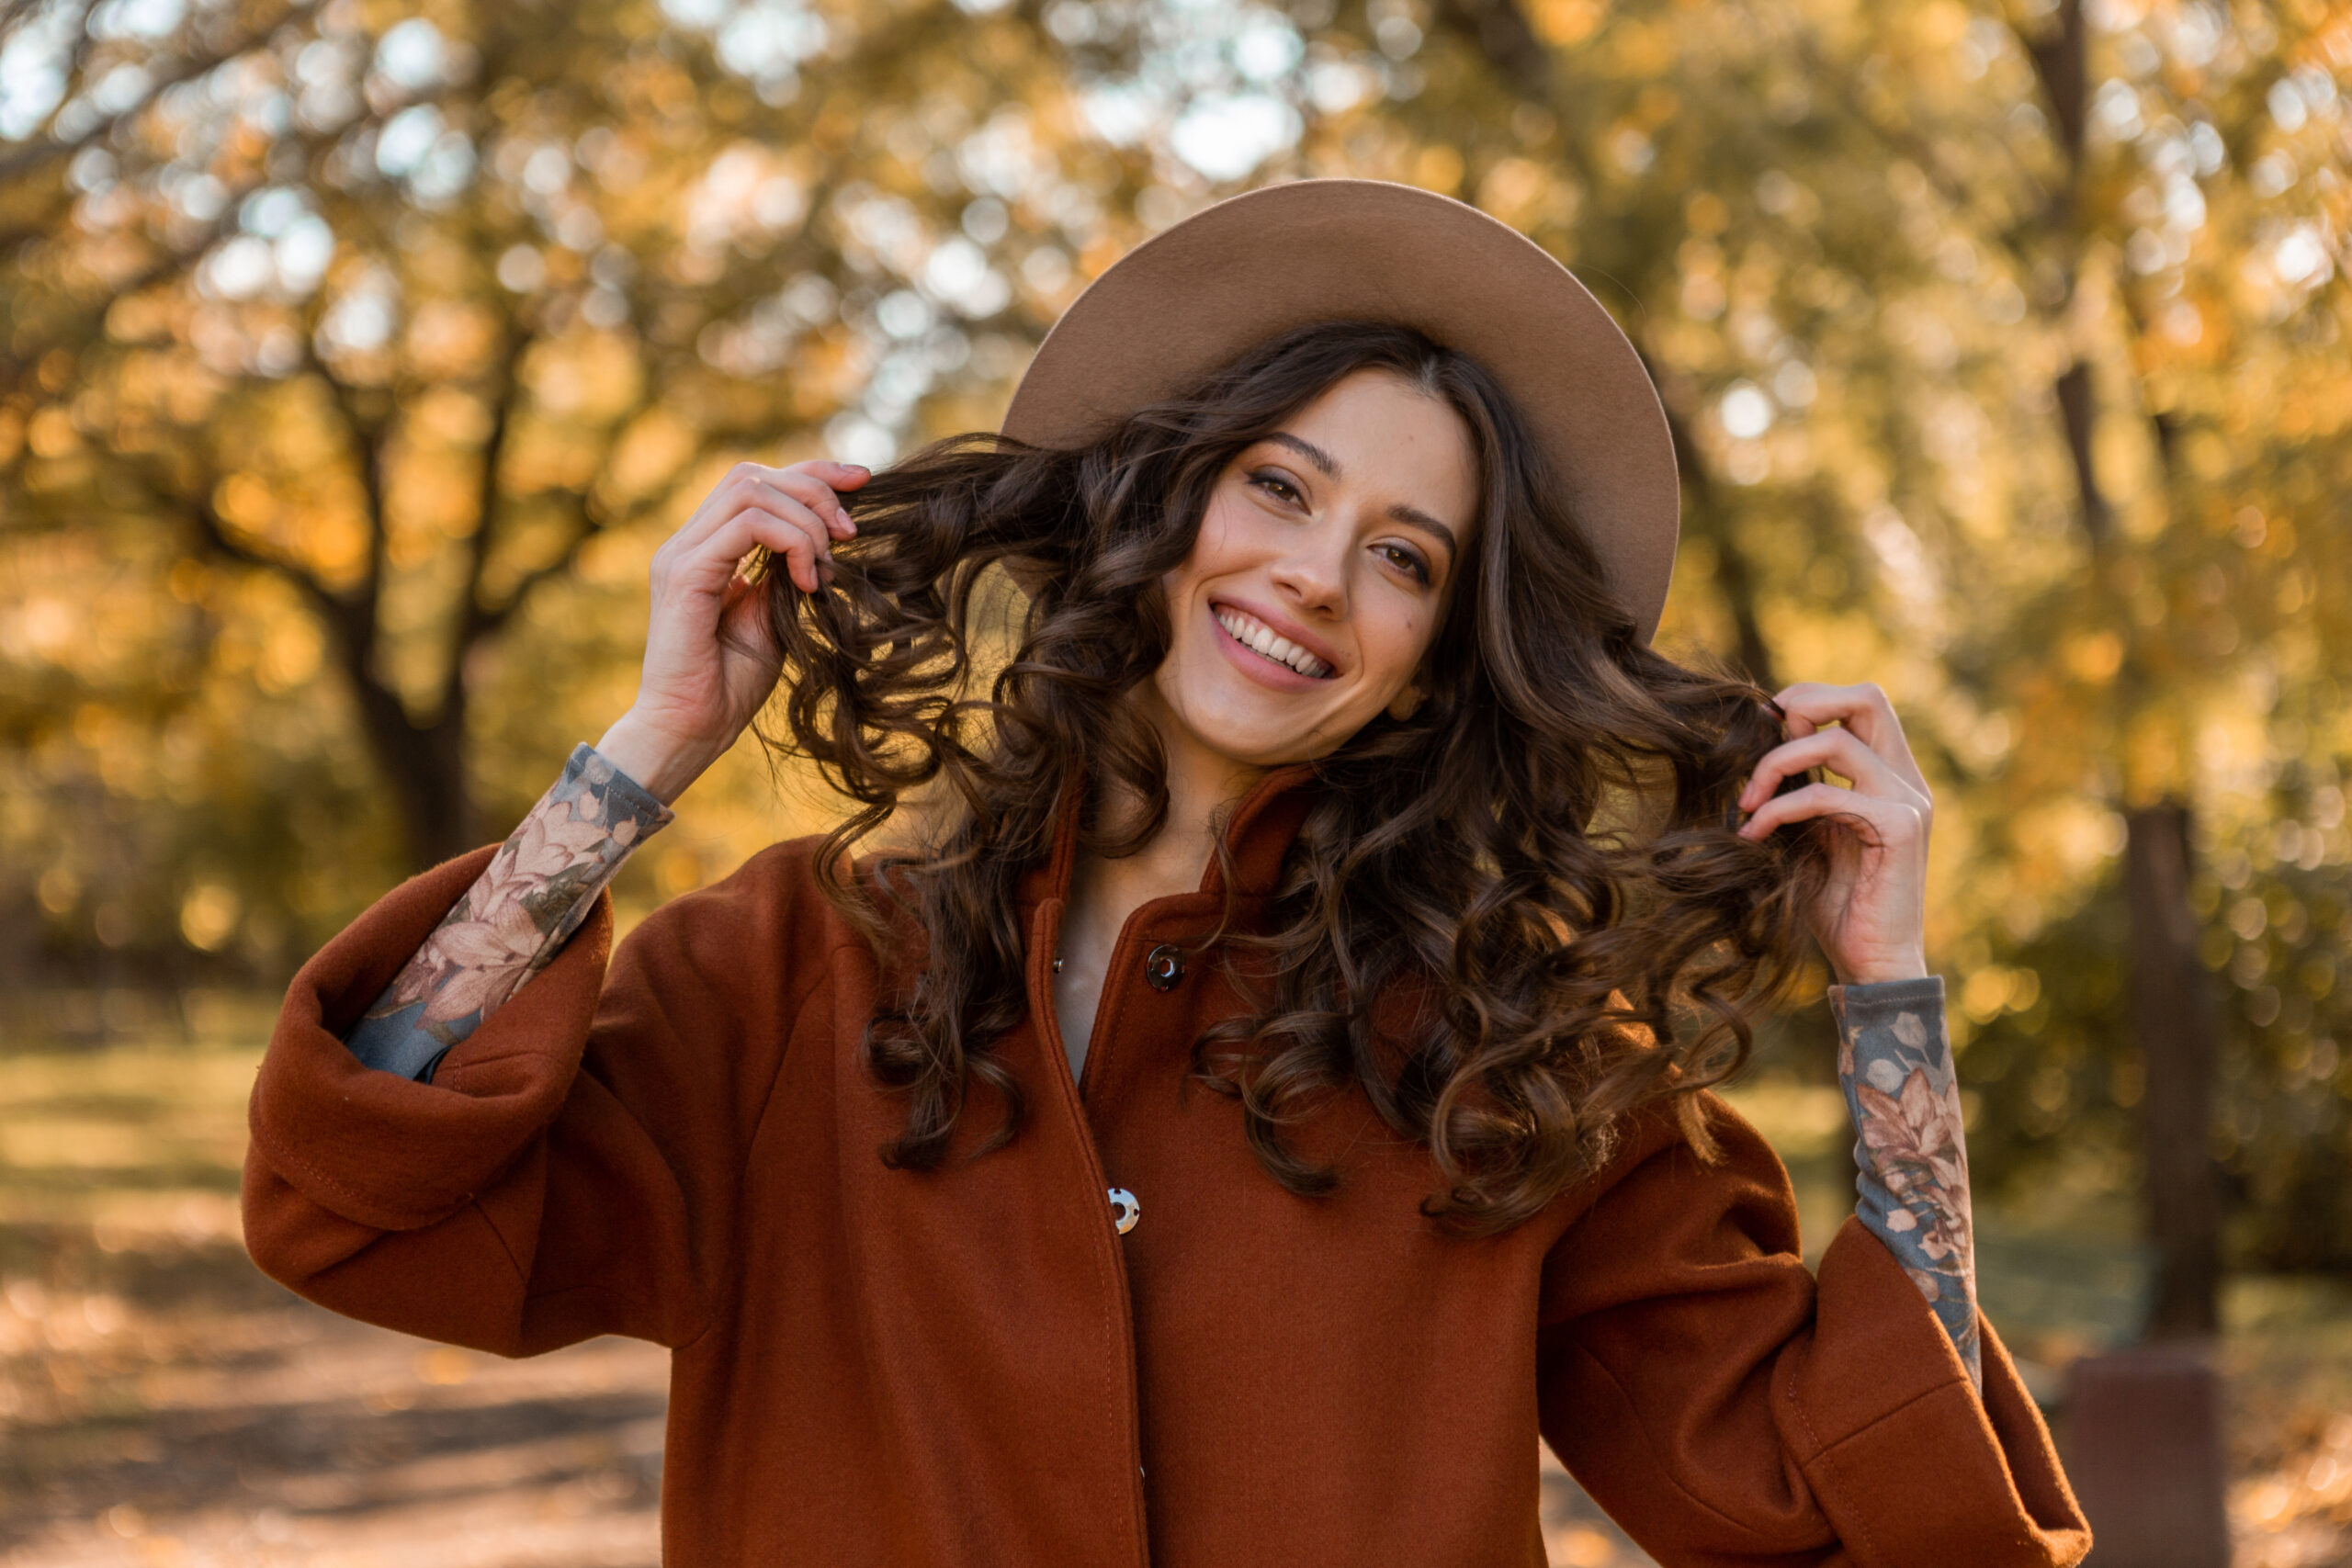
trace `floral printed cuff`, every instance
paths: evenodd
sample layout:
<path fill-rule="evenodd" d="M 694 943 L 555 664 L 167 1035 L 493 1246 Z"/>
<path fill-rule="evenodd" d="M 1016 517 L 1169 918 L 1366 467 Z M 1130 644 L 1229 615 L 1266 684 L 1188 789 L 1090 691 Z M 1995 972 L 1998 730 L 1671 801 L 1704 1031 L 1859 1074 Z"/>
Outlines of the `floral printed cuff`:
<path fill-rule="evenodd" d="M 598 896 L 637 845 L 672 820 L 674 814 L 585 743 L 576 746 L 558 780 L 516 828 L 483 872 L 345 1040 L 363 1065 L 428 1082 L 442 1057 L 553 958 L 584 920 Z"/>
<path fill-rule="evenodd" d="M 1951 1337 L 1972 1380 L 1981 1391 L 1982 1373 L 1973 1268 L 1973 1223 L 1962 1117 L 1946 1027 L 1944 984 L 1940 976 L 1828 988 L 1838 1031 L 1840 1082 L 1859 1135 L 1855 1150 L 1859 1218 L 1885 1244 L 1924 1295 Z"/>

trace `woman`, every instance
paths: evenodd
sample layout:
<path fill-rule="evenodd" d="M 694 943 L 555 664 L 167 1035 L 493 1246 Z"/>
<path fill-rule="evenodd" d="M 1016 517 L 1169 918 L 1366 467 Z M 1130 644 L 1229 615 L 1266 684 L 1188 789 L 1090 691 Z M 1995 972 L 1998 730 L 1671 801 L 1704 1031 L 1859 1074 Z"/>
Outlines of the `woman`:
<path fill-rule="evenodd" d="M 674 1348 L 663 1533 L 672 1563 L 1538 1563 L 1536 1433 L 1661 1563 L 2070 1564 L 2088 1540 L 2034 1408 L 1973 1306 L 1957 1099 L 1919 928 L 1928 800 L 1892 712 L 1872 687 L 1795 686 L 1777 700 L 1680 668 L 1648 649 L 1674 542 L 1673 458 L 1647 377 L 1600 307 L 1536 248 L 1469 209 L 1399 186 L 1316 181 L 1238 197 L 1168 231 L 1100 278 L 1040 350 L 999 439 L 951 442 L 876 477 L 835 463 L 736 470 L 660 553 L 639 697 L 510 838 L 388 894 L 298 976 L 255 1090 L 248 1242 L 266 1270 L 340 1312 L 510 1355 L 617 1331 Z M 1858 1214 L 1808 1274 L 1784 1171 L 1758 1136 L 1710 1094 L 1810 927 L 1839 976 L 1841 1056 L 1865 1169 Z M 722 884 L 660 909 L 611 958 L 604 881 L 761 706 L 782 671 L 786 746 L 815 758 L 865 809 L 832 836 L 767 850 Z M 1029 590 L 1019 648 L 983 701 L 963 694 L 991 565 Z M 850 863 L 860 838 L 920 798 L 919 845 Z"/>

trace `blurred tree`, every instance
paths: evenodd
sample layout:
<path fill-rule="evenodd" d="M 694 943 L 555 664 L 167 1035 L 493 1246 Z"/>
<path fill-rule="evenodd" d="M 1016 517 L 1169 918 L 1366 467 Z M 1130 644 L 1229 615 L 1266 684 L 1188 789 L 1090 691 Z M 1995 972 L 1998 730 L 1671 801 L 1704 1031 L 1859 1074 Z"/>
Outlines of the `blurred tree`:
<path fill-rule="evenodd" d="M 2143 1166 L 2150 1238 L 2158 1258 L 2151 1332 L 2199 1337 L 2218 1331 L 2223 1221 L 2215 1157 L 2214 1097 L 2223 1052 L 2192 905 L 2191 801 L 2199 791 L 2199 713 L 2238 695 L 2215 680 L 2267 661 L 2268 639 L 2219 639 L 2196 613 L 2164 615 L 2146 603 L 2193 587 L 2211 600 L 2244 552 L 2209 523 L 2230 504 L 2188 458 L 2190 442 L 2213 443 L 2220 411 L 2186 393 L 2178 373 L 2185 356 L 2207 372 L 2211 354 L 2193 354 L 2210 332 L 2254 358 L 2277 351 L 2262 329 L 2285 315 L 2330 320 L 2341 302 L 2324 289 L 2232 299 L 2213 272 L 2257 254 L 2282 219 L 2299 217 L 2310 196 L 2229 190 L 2282 118 L 2272 107 L 2278 86 L 2301 102 L 2290 68 L 2319 39 L 2293 36 L 2297 20 L 2192 6 L 2151 8 L 2117 43 L 2106 74 L 2094 62 L 2092 31 L 2079 0 L 2063 0 L 2050 17 L 2016 23 L 2035 68 L 2064 161 L 2042 204 L 2044 234 L 2019 248 L 2053 275 L 2052 300 L 2075 352 L 2055 381 L 2052 399 L 2070 457 L 2091 569 L 2066 617 L 2076 626 L 2103 626 L 2117 652 L 2104 704 L 2088 714 L 2093 732 L 2115 737 L 2118 764 L 2109 775 L 2125 822 L 2122 893 L 2131 919 L 2130 1032 L 2139 1043 Z M 2121 527 L 2103 478 L 2101 398 L 2140 435 L 2140 517 Z"/>
<path fill-rule="evenodd" d="M 0 479 L 13 528 L 165 527 L 198 556 L 280 578 L 319 626 L 400 818 L 412 866 L 451 855 L 484 837 L 468 765 L 471 684 L 535 591 L 569 572 L 593 540 L 669 508 L 707 480 L 717 454 L 761 452 L 835 413 L 854 393 L 910 405 L 969 343 L 933 326 L 1009 313 L 1014 291 L 972 243 L 938 244 L 973 195 L 921 161 L 1023 88 L 1052 83 L 1035 30 L 934 6 L 829 13 L 797 6 L 431 7 L 406 16 L 346 1 L 239 15 L 113 0 L 74 20 L 56 8 L 17 10 L 5 49 L 38 61 L 48 85 L 11 105 L 30 144 L 0 171 L 22 240 L 5 262 L 10 434 Z M 997 182 L 1035 201 L 1025 118 L 1000 123 Z M 1092 239 L 1088 200 L 1063 214 Z M 930 292 L 880 287 L 898 270 Z"/>
<path fill-rule="evenodd" d="M 2025 1026 L 2057 1049 L 2041 1062 L 2018 1046 L 2014 1021 L 1970 1061 L 1973 1077 L 1999 1088 L 1990 1169 L 2019 1132 L 2098 1144 L 2101 1103 L 2136 1108 L 2150 1229 L 2159 1257 L 2154 1329 L 2194 1336 L 2214 1330 L 2223 1235 L 2212 1162 L 2249 1154 L 2228 1123 L 2282 1088 L 2233 1000 L 2224 1038 L 2199 954 L 2217 935 L 2193 907 L 2192 801 L 2241 831 L 2250 774 L 2302 767 L 2309 727 L 2248 724 L 2253 691 L 2309 680 L 2334 690 L 2315 645 L 2342 660 L 2341 627 L 2278 613 L 2282 599 L 2304 606 L 2293 546 L 2266 540 L 2266 507 L 2311 513 L 2312 486 L 2280 482 L 2319 447 L 2343 452 L 2343 399 L 2246 394 L 2326 362 L 2341 379 L 2340 281 L 2308 236 L 2341 229 L 2341 116 L 2332 73 L 2352 57 L 2338 18 L 2190 5 L 2108 8 L 2103 28 L 2070 0 L 2004 19 L 2033 74 L 2058 161 L 2005 180 L 1932 146 L 1920 154 L 1951 213 L 2002 246 L 2041 305 L 2057 351 L 2048 410 L 2069 461 L 2086 570 L 1981 621 L 2001 642 L 1965 660 L 2062 743 L 2027 746 L 1992 789 L 2003 881 L 2030 885 L 2033 837 L 2054 829 L 2050 806 L 2105 795 L 2118 803 L 2124 874 L 2095 884 L 2129 913 L 2130 998 L 2052 974 L 2110 975 L 2121 930 L 2085 913 L 2034 935 L 2035 916 L 1987 926 L 1996 943 L 2035 955 L 2020 969 L 1982 969 L 1987 1013 L 2014 976 L 2051 976 L 2056 1004 L 2025 1008 Z M 1872 117 L 1895 144 L 1911 134 L 1903 114 L 1877 107 Z M 2341 1100 L 2342 1087 L 2303 1080 L 2301 1098 Z M 2143 1058 L 2128 1064 L 2115 1055 L 2136 1037 Z M 2314 835 L 2312 858 L 2342 861 Z M 2344 1151 L 2322 1156 L 2342 1181 Z"/>

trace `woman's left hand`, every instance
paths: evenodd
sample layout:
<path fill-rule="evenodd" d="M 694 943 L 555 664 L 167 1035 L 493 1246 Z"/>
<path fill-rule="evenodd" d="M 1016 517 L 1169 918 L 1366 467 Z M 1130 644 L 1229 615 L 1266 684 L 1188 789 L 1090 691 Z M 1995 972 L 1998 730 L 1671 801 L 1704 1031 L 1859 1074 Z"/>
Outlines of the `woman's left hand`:
<path fill-rule="evenodd" d="M 1776 695 L 1791 739 L 1764 756 L 1738 799 L 1739 809 L 1752 813 L 1738 830 L 1742 837 L 1760 840 L 1785 823 L 1830 818 L 1831 874 L 1809 916 L 1815 936 L 1842 984 L 1862 984 L 1924 976 L 1924 894 L 1932 801 L 1887 695 L 1874 683 L 1838 686 L 1806 682 L 1790 686 Z M 1850 789 L 1816 782 L 1778 795 L 1781 782 L 1817 765 L 1853 782 Z"/>

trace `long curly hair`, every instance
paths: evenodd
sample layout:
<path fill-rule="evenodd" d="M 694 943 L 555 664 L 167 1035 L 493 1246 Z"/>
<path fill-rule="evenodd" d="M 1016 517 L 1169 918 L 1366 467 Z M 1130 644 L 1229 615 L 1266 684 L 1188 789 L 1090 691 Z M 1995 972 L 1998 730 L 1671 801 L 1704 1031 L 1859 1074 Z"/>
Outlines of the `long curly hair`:
<path fill-rule="evenodd" d="M 786 657 L 783 701 L 762 731 L 773 749 L 811 760 L 856 807 L 818 857 L 828 895 L 879 945 L 921 947 L 866 1032 L 870 1069 L 906 1101 L 904 1131 L 882 1151 L 893 1166 L 929 1169 L 943 1161 L 977 1085 L 1004 1107 L 981 1153 L 1016 1136 L 1025 1111 L 1022 1086 L 991 1050 L 1027 1010 L 1016 886 L 1047 853 L 1069 783 L 1082 776 L 1081 850 L 1115 858 L 1147 843 L 1166 819 L 1166 764 L 1156 732 L 1127 699 L 1166 655 L 1171 633 L 1159 584 L 1190 552 L 1214 484 L 1237 456 L 1347 375 L 1369 369 L 1395 374 L 1452 409 L 1468 431 L 1479 480 L 1477 540 L 1421 677 L 1426 695 L 1408 718 L 1381 716 L 1317 764 L 1320 786 L 1284 863 L 1266 931 L 1227 940 L 1259 951 L 1253 1013 L 1213 1027 L 1193 1048 L 1195 1075 L 1239 1102 L 1250 1147 L 1273 1179 L 1302 1195 L 1329 1191 L 1336 1175 L 1295 1149 L 1287 1132 L 1332 1092 L 1359 1089 L 1388 1125 L 1430 1148 L 1439 1182 L 1425 1209 L 1455 1230 L 1492 1235 L 1523 1221 L 1604 1160 L 1627 1113 L 1662 1102 L 1702 1155 L 1713 1151 L 1694 1094 L 1737 1069 L 1751 1049 L 1751 1021 L 1801 963 L 1804 908 L 1827 869 L 1819 824 L 1785 828 L 1762 843 L 1737 838 L 1736 799 L 1756 761 L 1781 738 L 1778 713 L 1755 685 L 1678 664 L 1646 645 L 1589 547 L 1556 480 L 1499 388 L 1476 363 L 1397 325 L 1342 321 L 1290 332 L 1073 450 L 1042 450 L 989 434 L 950 438 L 878 473 L 849 500 L 858 534 L 834 547 L 834 583 L 808 596 L 775 573 L 769 616 Z M 1030 589 L 1010 658 L 984 685 L 992 567 Z M 875 856 L 869 874 L 850 874 L 850 851 L 918 800 L 934 823 L 920 847 Z M 1374 1004 L 1394 994 L 1417 998 L 1402 1036 Z M 1117 785 L 1145 811 L 1104 811 Z"/>

